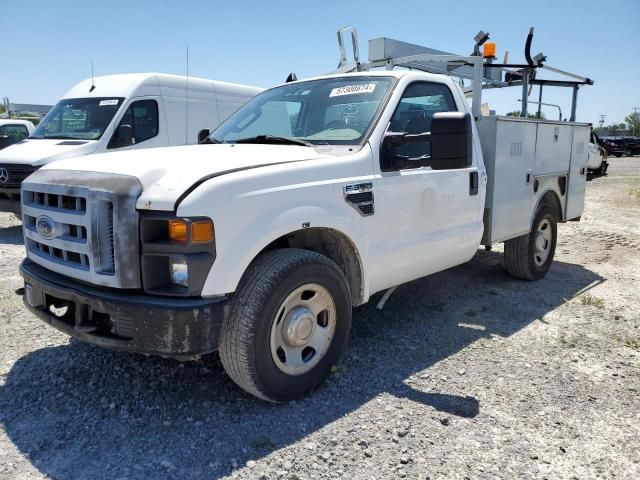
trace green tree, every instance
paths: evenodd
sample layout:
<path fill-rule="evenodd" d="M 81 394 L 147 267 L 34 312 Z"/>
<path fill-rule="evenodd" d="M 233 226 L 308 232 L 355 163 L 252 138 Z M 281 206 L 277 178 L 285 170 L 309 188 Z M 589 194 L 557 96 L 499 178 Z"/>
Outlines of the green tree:
<path fill-rule="evenodd" d="M 599 135 L 604 136 L 623 135 L 627 133 L 627 125 L 622 122 L 620 123 L 612 123 L 612 124 L 594 128 L 594 132 Z"/>
<path fill-rule="evenodd" d="M 527 113 L 527 118 L 533 118 L 538 119 L 538 118 L 542 119 L 546 119 L 546 116 L 544 112 L 540 112 L 540 116 L 538 116 L 537 110 L 535 113 Z M 516 111 L 509 112 L 506 114 L 507 116 L 520 117 L 522 116 L 522 112 L 520 110 L 516 110 Z"/>
<path fill-rule="evenodd" d="M 640 136 L 640 113 L 636 111 L 625 117 L 625 121 L 629 128 L 630 134 L 634 136 Z"/>

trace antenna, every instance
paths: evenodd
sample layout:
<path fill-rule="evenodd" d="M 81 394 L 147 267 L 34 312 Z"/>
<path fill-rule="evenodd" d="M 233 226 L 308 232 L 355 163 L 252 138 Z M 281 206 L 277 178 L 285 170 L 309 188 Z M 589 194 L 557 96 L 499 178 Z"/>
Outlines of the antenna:
<path fill-rule="evenodd" d="M 186 115 L 185 122 L 185 145 L 188 144 L 188 135 L 189 113 L 189 46 L 187 43 L 186 50 L 186 104 L 185 111 Z"/>
<path fill-rule="evenodd" d="M 90 61 L 91 65 L 91 86 L 89 90 L 90 94 L 96 87 L 95 88 L 94 77 L 94 64 L 93 59 Z"/>

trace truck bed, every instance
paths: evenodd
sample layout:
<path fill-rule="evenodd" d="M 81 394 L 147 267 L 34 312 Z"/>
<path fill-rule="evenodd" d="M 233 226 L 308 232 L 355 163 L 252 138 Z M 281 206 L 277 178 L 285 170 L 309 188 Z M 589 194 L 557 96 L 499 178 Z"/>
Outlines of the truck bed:
<path fill-rule="evenodd" d="M 529 232 L 535 211 L 541 197 L 551 190 L 556 193 L 562 210 L 559 222 L 578 218 L 583 213 L 590 124 L 530 119 L 517 117 L 495 116 L 482 116 L 477 123 L 487 175 L 487 191 L 485 203 L 483 245 L 489 245 L 511 239 Z"/>

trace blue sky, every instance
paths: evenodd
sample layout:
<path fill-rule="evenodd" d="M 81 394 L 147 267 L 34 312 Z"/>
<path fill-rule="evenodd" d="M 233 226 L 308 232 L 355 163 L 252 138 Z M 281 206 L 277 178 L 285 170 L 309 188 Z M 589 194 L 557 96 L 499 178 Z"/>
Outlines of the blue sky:
<path fill-rule="evenodd" d="M 600 114 L 607 114 L 607 122 L 622 121 L 633 107 L 640 107 L 640 0 L 582 1 L 541 0 L 533 2 L 469 1 L 359 1 L 323 2 L 257 1 L 245 2 L 121 0 L 99 1 L 40 0 L 16 1 L 0 0 L 0 97 L 7 96 L 16 103 L 55 103 L 73 84 L 90 75 L 90 59 L 94 61 L 96 75 L 129 72 L 155 71 L 181 74 L 185 72 L 185 45 L 189 45 L 191 75 L 267 87 L 282 82 L 291 70 L 300 78 L 325 73 L 337 66 L 338 54 L 335 32 L 341 25 L 353 24 L 359 31 L 361 55 L 366 58 L 366 39 L 385 36 L 461 54 L 471 53 L 474 35 L 481 29 L 490 32 L 500 59 L 507 48 L 510 52 L 510 61 L 523 61 L 524 40 L 530 26 L 537 27 L 532 52 L 542 51 L 548 58 L 548 64 L 590 77 L 597 83 L 580 90 L 577 120 L 596 123 Z M 499 113 L 519 109 L 519 89 L 513 88 L 484 96 Z M 545 92 L 545 101 L 560 104 L 568 117 L 570 105 L 570 90 L 550 89 Z M 555 109 L 544 109 L 549 117 L 555 116 Z M 535 89 L 530 99 L 538 100 Z"/>

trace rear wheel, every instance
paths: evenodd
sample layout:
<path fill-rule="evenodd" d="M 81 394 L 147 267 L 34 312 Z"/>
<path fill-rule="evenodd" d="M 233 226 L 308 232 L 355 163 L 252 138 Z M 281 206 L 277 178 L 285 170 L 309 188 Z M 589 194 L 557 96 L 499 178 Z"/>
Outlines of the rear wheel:
<path fill-rule="evenodd" d="M 351 322 L 351 298 L 346 278 L 337 265 L 328 258 L 315 252 L 296 249 L 283 249 L 264 253 L 249 267 L 231 303 L 229 313 L 224 321 L 219 351 L 222 363 L 229 376 L 244 390 L 260 398 L 274 402 L 282 402 L 302 397 L 326 379 L 332 366 L 338 362 L 347 341 Z"/>
<path fill-rule="evenodd" d="M 553 210 L 547 203 L 542 203 L 538 208 L 533 222 L 533 226 L 530 233 L 505 242 L 504 251 L 506 268 L 510 275 L 516 278 L 527 280 L 536 280 L 544 277 L 552 264 L 556 246 L 557 236 L 557 220 Z"/>

